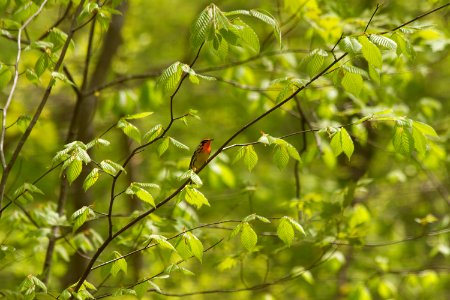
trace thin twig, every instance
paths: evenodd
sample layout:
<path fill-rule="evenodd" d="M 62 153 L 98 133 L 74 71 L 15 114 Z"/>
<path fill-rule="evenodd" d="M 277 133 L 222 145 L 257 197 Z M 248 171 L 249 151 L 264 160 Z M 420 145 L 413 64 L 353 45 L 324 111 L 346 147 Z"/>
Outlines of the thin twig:
<path fill-rule="evenodd" d="M 4 169 L 0 183 L 0 207 L 1 209 L 4 196 L 7 180 L 12 169 L 25 143 L 30 135 L 40 116 L 48 100 L 54 86 L 56 79 L 52 78 L 49 83 L 39 104 L 33 117 L 25 131 L 21 137 L 9 161 Z M 74 34 L 73 28 L 76 26 L 76 16 L 73 20 L 73 21 L 65 42 L 63 46 L 59 57 L 57 62 L 55 63 L 54 70 L 58 71 L 61 67 L 68 49 L 70 43 Z M 77 8 L 75 15 L 78 16 L 86 0 L 81 0 Z M 2 131 L 1 143 L 3 143 L 4 133 Z M 46 0 L 41 4 L 44 5 L 47 0 Z M 16 83 L 18 81 L 15 79 Z M 12 93 L 10 95 L 12 98 Z M 1 218 L 1 211 L 0 216 Z"/>
<path fill-rule="evenodd" d="M 6 121 L 8 109 L 12 101 L 18 81 L 19 75 L 19 64 L 21 56 L 22 50 L 22 39 L 22 33 L 25 29 L 32 21 L 35 18 L 41 13 L 48 0 L 44 0 L 41 4 L 38 10 L 26 20 L 24 24 L 20 27 L 18 31 L 17 42 L 17 54 L 15 64 L 15 68 L 14 72 L 13 83 L 5 105 L 2 110 L 2 127 L 0 139 L 0 155 L 2 167 L 5 172 L 7 165 L 4 150 L 4 143 L 6 127 Z M 1 194 L 0 201 L 0 208 L 2 202 L 3 196 Z"/>
<path fill-rule="evenodd" d="M 364 33 L 366 33 L 374 17 L 378 10 L 381 6 L 378 2 L 376 6 L 376 7 L 367 24 L 364 30 Z"/>

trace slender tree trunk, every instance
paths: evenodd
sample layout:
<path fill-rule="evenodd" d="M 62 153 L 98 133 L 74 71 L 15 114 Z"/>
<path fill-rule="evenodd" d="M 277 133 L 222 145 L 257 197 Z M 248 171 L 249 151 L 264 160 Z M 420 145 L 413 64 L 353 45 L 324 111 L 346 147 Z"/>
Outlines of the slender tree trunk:
<path fill-rule="evenodd" d="M 115 15 L 112 19 L 109 29 L 103 39 L 103 43 L 99 58 L 91 77 L 88 83 L 86 83 L 82 92 L 94 89 L 105 82 L 108 73 L 111 67 L 112 60 L 117 52 L 118 48 L 122 42 L 121 33 L 124 21 L 124 16 L 128 6 L 127 1 L 123 1 L 117 9 L 121 11 L 123 15 Z M 76 131 L 76 139 L 84 142 L 88 142 L 94 138 L 94 127 L 93 120 L 95 115 L 97 104 L 97 99 L 96 95 L 92 95 L 86 96 L 80 95 L 78 111 L 74 119 Z M 79 180 L 75 181 L 73 187 L 73 195 L 75 210 L 84 206 L 89 206 L 92 202 L 91 194 L 83 190 L 83 180 L 87 175 L 90 170 L 84 169 Z M 65 286 L 69 285 L 78 280 L 87 265 L 87 260 L 79 255 L 75 253 L 71 258 L 69 269 L 64 279 Z"/>

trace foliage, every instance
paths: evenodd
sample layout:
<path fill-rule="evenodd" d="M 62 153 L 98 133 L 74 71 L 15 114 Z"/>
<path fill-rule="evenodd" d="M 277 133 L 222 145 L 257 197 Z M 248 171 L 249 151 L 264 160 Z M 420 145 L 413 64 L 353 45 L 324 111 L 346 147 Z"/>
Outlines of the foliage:
<path fill-rule="evenodd" d="M 450 282 L 449 247 L 450 201 L 448 185 L 450 124 L 448 114 L 450 33 L 446 21 L 450 4 L 435 5 L 436 1 L 391 2 L 381 6 L 369 1 L 250 1 L 245 3 L 189 1 L 41 1 L 0 1 L 2 52 L 0 56 L 0 91 L 2 104 L 0 207 L 0 294 L 9 299 L 98 299 L 102 298 L 143 299 L 190 296 L 194 299 L 209 299 L 213 293 L 224 299 L 278 298 L 295 299 L 445 299 Z M 201 171 L 188 170 L 192 150 L 205 137 L 214 138 L 211 156 Z"/>

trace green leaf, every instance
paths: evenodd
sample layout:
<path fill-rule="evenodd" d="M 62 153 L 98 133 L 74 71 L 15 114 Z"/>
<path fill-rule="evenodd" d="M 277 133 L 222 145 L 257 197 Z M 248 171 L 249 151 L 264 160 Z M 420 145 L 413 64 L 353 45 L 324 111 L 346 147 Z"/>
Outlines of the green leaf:
<path fill-rule="evenodd" d="M 123 119 L 128 120 L 140 119 L 144 118 L 153 114 L 153 112 L 142 112 L 140 113 L 124 116 L 126 117 L 123 117 Z"/>
<path fill-rule="evenodd" d="M 243 147 L 245 148 L 244 155 L 243 160 L 244 158 L 244 163 L 249 171 L 251 171 L 256 165 L 258 161 L 258 156 L 252 145 L 250 145 Z"/>
<path fill-rule="evenodd" d="M 321 71 L 323 64 L 325 61 L 325 59 L 328 55 L 328 53 L 322 49 L 314 49 L 313 51 L 304 58 L 302 65 L 304 65 L 309 76 L 312 77 L 314 76 Z"/>
<path fill-rule="evenodd" d="M 361 52 L 362 46 L 356 38 L 352 37 L 345 37 L 340 41 L 339 45 L 342 50 L 351 54 L 356 54 Z"/>
<path fill-rule="evenodd" d="M 396 33 L 395 31 L 391 37 L 396 42 L 397 46 L 396 52 L 399 57 L 402 54 L 406 56 L 409 60 L 413 60 L 415 58 L 416 54 L 414 49 L 409 40 L 409 39 L 405 38 L 403 34 L 397 31 Z"/>
<path fill-rule="evenodd" d="M 332 138 L 330 145 L 335 155 L 336 156 L 340 155 L 343 151 L 345 154 L 348 158 L 350 160 L 354 150 L 354 145 L 352 140 L 350 136 L 344 127 L 343 127 L 339 129 L 339 130 Z"/>
<path fill-rule="evenodd" d="M 352 73 L 348 72 L 345 72 L 344 76 L 342 79 L 341 83 L 345 90 L 350 93 L 358 97 L 362 89 L 363 85 L 363 80 L 361 75 L 359 74 Z"/>
<path fill-rule="evenodd" d="M 178 84 L 180 80 L 183 73 L 182 66 L 183 64 L 179 62 L 175 62 L 170 66 L 166 69 L 163 72 L 160 76 L 157 81 L 157 85 L 162 87 L 162 88 L 165 92 L 169 92 L 173 90 Z"/>
<path fill-rule="evenodd" d="M 256 18 L 264 22 L 272 27 L 274 31 L 274 34 L 279 45 L 281 46 L 281 31 L 278 23 L 269 13 L 256 10 L 237 10 L 235 11 L 234 11 L 223 13 L 227 16 L 242 15 L 251 16 Z"/>
<path fill-rule="evenodd" d="M 139 199 L 145 202 L 150 204 L 151 206 L 156 207 L 156 205 L 153 196 L 145 189 L 138 183 L 132 182 L 125 192 L 127 194 L 131 195 L 135 195 Z"/>
<path fill-rule="evenodd" d="M 292 145 L 288 143 L 285 141 L 286 148 L 289 155 L 289 156 L 298 161 L 301 161 L 301 158 L 299 153 L 296 148 Z"/>
<path fill-rule="evenodd" d="M 194 23 L 191 29 L 191 33 L 190 40 L 191 46 L 195 49 L 199 48 L 204 42 L 210 38 L 211 33 L 214 29 L 213 27 L 214 21 L 213 17 L 215 12 L 217 8 L 215 5 L 211 4 L 202 11 L 197 19 Z"/>
<path fill-rule="evenodd" d="M 153 240 L 159 245 L 163 248 L 170 249 L 168 250 L 176 251 L 176 250 L 170 242 L 168 242 L 166 237 L 159 235 L 154 234 L 147 237 L 148 241 Z"/>
<path fill-rule="evenodd" d="M 397 43 L 393 40 L 384 36 L 380 35 L 373 34 L 369 35 L 369 40 L 375 44 L 383 47 L 390 50 L 396 50 L 397 48 Z"/>
<path fill-rule="evenodd" d="M 75 159 L 73 160 L 72 160 L 70 164 L 65 168 L 67 179 L 70 184 L 81 174 L 82 168 L 82 164 L 81 160 Z"/>
<path fill-rule="evenodd" d="M 280 170 L 284 169 L 287 165 L 289 161 L 289 156 L 290 156 L 286 146 L 284 145 L 276 144 L 274 150 L 274 152 L 273 159 L 275 163 Z"/>
<path fill-rule="evenodd" d="M 404 126 L 402 122 L 397 122 L 394 128 L 394 135 L 392 141 L 394 147 L 396 151 L 407 156 L 410 156 L 414 148 L 414 140 L 412 135 L 408 126 Z"/>
<path fill-rule="evenodd" d="M 188 203 L 194 206 L 198 209 L 202 207 L 204 205 L 210 206 L 210 205 L 207 199 L 202 193 L 192 186 L 190 185 L 186 185 L 188 186 L 185 186 L 182 192 L 179 196 L 181 200 L 185 200 Z"/>
<path fill-rule="evenodd" d="M 193 234 L 190 232 L 188 232 L 184 235 L 187 236 L 187 240 L 188 246 L 193 255 L 201 262 L 202 262 L 203 252 L 204 250 L 202 242 Z"/>
<path fill-rule="evenodd" d="M 414 147 L 417 151 L 420 154 L 424 154 L 427 150 L 427 140 L 424 134 L 420 131 L 414 127 L 412 127 L 412 135 L 414 143 Z"/>
<path fill-rule="evenodd" d="M 95 184 L 99 177 L 99 169 L 97 168 L 95 168 L 91 170 L 91 171 L 86 177 L 84 181 L 83 186 L 84 192 Z"/>
<path fill-rule="evenodd" d="M 413 121 L 412 125 L 413 127 L 414 128 L 418 130 L 422 133 L 427 136 L 434 137 L 438 137 L 437 133 L 435 131 L 430 125 L 417 121 Z"/>
<path fill-rule="evenodd" d="M 295 235 L 294 230 L 291 224 L 287 219 L 283 218 L 282 218 L 277 228 L 277 234 L 280 239 L 288 246 L 290 246 L 291 245 Z"/>
<path fill-rule="evenodd" d="M 257 235 L 248 222 L 243 222 L 242 225 L 241 233 L 240 238 L 241 243 L 245 249 L 249 251 L 253 250 L 256 245 L 257 241 Z"/>
<path fill-rule="evenodd" d="M 374 81 L 375 83 L 379 85 L 381 82 L 381 78 L 379 72 L 373 65 L 370 65 L 368 66 L 369 70 L 369 75 L 370 79 Z"/>
<path fill-rule="evenodd" d="M 62 81 L 64 83 L 66 83 L 75 86 L 75 85 L 72 81 L 68 79 L 66 75 L 62 73 L 54 71 L 54 72 L 51 73 L 51 76 L 55 79 Z"/>
<path fill-rule="evenodd" d="M 113 259 L 119 259 L 113 262 L 110 270 L 110 274 L 114 277 L 121 271 L 126 274 L 127 272 L 127 263 L 125 259 L 120 257 L 122 257 L 122 256 L 118 251 L 114 251 L 113 254 Z"/>
<path fill-rule="evenodd" d="M 171 137 L 169 137 L 171 143 L 178 148 L 185 150 L 188 150 L 189 152 L 190 148 L 188 146 L 178 141 Z"/>
<path fill-rule="evenodd" d="M 234 26 L 233 26 L 237 31 L 239 39 L 240 37 L 239 43 L 246 47 L 250 49 L 253 54 L 258 54 L 260 50 L 260 46 L 259 39 L 257 35 L 253 29 L 241 20 L 238 18 L 232 21 Z"/>
<path fill-rule="evenodd" d="M 161 124 L 158 124 L 156 125 L 146 133 L 145 133 L 143 138 L 146 144 L 154 140 L 158 137 L 160 136 L 163 131 L 163 128 Z"/>
<path fill-rule="evenodd" d="M 257 219 L 262 222 L 265 223 L 271 223 L 270 220 L 262 216 L 256 215 L 256 219 Z"/>
<path fill-rule="evenodd" d="M 30 183 L 24 183 L 18 188 L 14 191 L 14 197 L 18 197 L 23 194 L 28 192 L 29 193 L 35 193 L 39 194 L 44 195 L 43 191 L 34 185 Z"/>
<path fill-rule="evenodd" d="M 285 219 L 292 225 L 294 229 L 304 235 L 306 235 L 306 234 L 302 226 L 296 221 L 292 218 L 287 216 L 284 216 L 283 219 Z"/>
<path fill-rule="evenodd" d="M 158 155 L 161 157 L 167 150 L 168 149 L 170 140 L 169 137 L 165 137 L 161 142 L 158 147 Z"/>
<path fill-rule="evenodd" d="M 119 164 L 114 162 L 110 160 L 103 160 L 99 164 L 103 171 L 108 174 L 114 176 L 116 176 L 119 171 L 126 173 L 125 169 Z"/>
<path fill-rule="evenodd" d="M 138 143 L 140 144 L 141 142 L 141 134 L 138 128 L 124 119 L 125 118 L 120 119 L 116 126 L 121 129 L 125 134 L 126 135 L 134 140 Z"/>
<path fill-rule="evenodd" d="M 43 74 L 48 67 L 49 65 L 50 60 L 47 54 L 48 53 L 43 53 L 38 59 L 35 64 L 34 68 L 35 74 L 39 77 Z"/>
<path fill-rule="evenodd" d="M 72 231 L 75 232 L 88 220 L 89 220 L 95 217 L 95 215 L 94 211 L 90 208 L 86 206 L 83 206 L 83 207 L 74 212 L 71 217 L 72 227 Z"/>
<path fill-rule="evenodd" d="M 374 67 L 381 68 L 382 66 L 382 58 L 381 53 L 378 47 L 371 42 L 366 36 L 360 36 L 358 39 L 362 46 L 362 53 L 364 57 L 370 65 L 373 65 Z"/>
<path fill-rule="evenodd" d="M 43 292 L 47 293 L 47 288 L 45 284 L 38 278 L 32 275 L 30 275 L 31 279 L 31 280 L 35 286 L 39 287 Z"/>
<path fill-rule="evenodd" d="M 134 287 L 135 292 L 138 299 L 142 299 L 150 288 L 151 288 L 149 279 L 145 281 L 141 283 L 140 283 Z M 158 288 L 159 290 L 159 287 Z"/>

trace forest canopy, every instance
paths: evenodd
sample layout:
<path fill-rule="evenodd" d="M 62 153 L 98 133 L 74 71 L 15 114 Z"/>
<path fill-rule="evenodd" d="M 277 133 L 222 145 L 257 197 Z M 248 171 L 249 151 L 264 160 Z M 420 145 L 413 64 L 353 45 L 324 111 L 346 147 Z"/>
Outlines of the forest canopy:
<path fill-rule="evenodd" d="M 338 1 L 322 0 L 207 1 L 41 0 L 0 0 L 0 96 L 1 110 L 0 157 L 2 168 L 0 187 L 0 297 L 7 299 L 163 299 L 171 297 L 238 299 L 446 299 L 450 284 L 449 105 L 450 85 L 450 3 L 443 1 Z"/>

